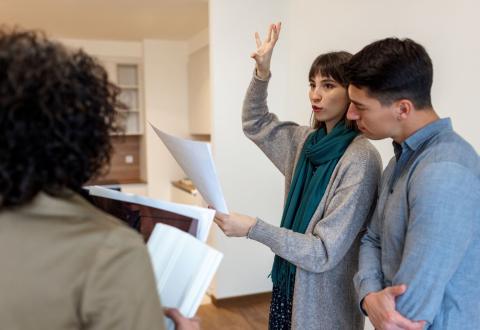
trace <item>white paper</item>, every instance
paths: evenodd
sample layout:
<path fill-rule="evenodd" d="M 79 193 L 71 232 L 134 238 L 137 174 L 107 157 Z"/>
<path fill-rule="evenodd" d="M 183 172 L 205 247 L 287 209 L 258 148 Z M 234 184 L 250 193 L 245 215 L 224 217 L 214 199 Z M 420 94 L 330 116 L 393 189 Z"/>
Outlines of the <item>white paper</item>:
<path fill-rule="evenodd" d="M 227 207 L 216 171 L 212 155 L 211 148 L 209 143 L 178 138 L 167 134 L 161 131 L 153 125 L 150 124 L 180 166 L 186 174 L 192 181 L 206 202 L 217 210 L 223 213 L 228 213 Z"/>
<path fill-rule="evenodd" d="M 196 312 L 221 261 L 223 254 L 201 242 L 189 235 L 173 227 L 158 223 L 157 222 L 147 244 L 155 276 L 158 293 L 163 306 L 177 308 L 185 317 L 193 317 Z M 167 323 L 167 330 L 174 330 L 174 324 L 168 318 Z"/>
<path fill-rule="evenodd" d="M 115 200 L 134 203 L 164 210 L 185 216 L 199 220 L 198 221 L 196 238 L 202 242 L 206 242 L 213 220 L 215 214 L 215 210 L 190 205 L 168 202 L 131 194 L 127 193 L 123 193 L 115 190 L 104 188 L 100 186 L 90 186 L 85 188 L 89 190 L 90 194 L 94 196 L 103 197 Z"/>

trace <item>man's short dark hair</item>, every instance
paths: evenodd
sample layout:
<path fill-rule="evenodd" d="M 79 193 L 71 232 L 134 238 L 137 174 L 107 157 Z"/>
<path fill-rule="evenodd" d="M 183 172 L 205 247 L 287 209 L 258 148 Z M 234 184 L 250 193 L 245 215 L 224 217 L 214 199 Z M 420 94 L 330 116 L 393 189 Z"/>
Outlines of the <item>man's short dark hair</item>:
<path fill-rule="evenodd" d="M 116 130 L 116 108 L 121 107 L 117 99 L 119 89 L 108 81 L 107 74 L 100 64 L 82 51 L 72 51 L 55 42 L 49 40 L 41 33 L 3 27 L 0 31 L 0 207 L 14 206 L 28 203 L 40 190 L 53 195 L 62 194 L 66 188 L 77 192 L 85 182 L 101 172 L 109 163 L 112 148 L 109 133 Z"/>
<path fill-rule="evenodd" d="M 352 57 L 346 69 L 349 84 L 359 88 L 367 88 L 370 95 L 376 98 L 384 105 L 388 105 L 395 101 L 402 99 L 409 99 L 419 109 L 431 107 L 431 89 L 433 77 L 433 68 L 431 60 L 424 47 L 410 39 L 387 38 L 369 44 Z"/>

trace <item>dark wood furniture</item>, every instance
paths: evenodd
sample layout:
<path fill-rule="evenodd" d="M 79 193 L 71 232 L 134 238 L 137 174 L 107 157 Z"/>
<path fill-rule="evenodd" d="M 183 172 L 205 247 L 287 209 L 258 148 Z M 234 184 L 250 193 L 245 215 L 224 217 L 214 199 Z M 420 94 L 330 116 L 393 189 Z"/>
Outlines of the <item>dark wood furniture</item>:
<path fill-rule="evenodd" d="M 171 212 L 164 210 L 143 205 L 134 203 L 120 201 L 107 198 L 89 195 L 87 198 L 95 206 L 127 223 L 131 227 L 141 233 L 146 243 L 156 223 L 161 223 L 175 227 L 192 235 L 192 236 L 196 236 L 198 225 L 198 220 Z"/>

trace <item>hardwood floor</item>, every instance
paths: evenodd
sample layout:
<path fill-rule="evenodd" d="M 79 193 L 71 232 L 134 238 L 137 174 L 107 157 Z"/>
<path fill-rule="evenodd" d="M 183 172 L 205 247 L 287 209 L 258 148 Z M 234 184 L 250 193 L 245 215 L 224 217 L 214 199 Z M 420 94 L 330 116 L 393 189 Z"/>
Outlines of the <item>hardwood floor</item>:
<path fill-rule="evenodd" d="M 222 329 L 235 330 L 261 330 L 268 329 L 268 317 L 271 293 L 217 300 L 210 304 L 201 305 L 196 315 L 201 319 L 201 330 L 218 330 Z"/>

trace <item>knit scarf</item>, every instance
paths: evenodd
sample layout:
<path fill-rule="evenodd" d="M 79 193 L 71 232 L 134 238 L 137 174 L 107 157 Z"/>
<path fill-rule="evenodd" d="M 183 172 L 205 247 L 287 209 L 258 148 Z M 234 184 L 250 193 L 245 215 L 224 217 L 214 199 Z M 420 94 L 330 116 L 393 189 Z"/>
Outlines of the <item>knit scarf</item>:
<path fill-rule="evenodd" d="M 324 128 L 320 128 L 309 135 L 300 154 L 291 184 L 281 221 L 281 227 L 304 234 L 324 194 L 335 167 L 349 145 L 358 133 L 346 127 L 345 122 L 341 120 L 328 135 Z M 273 284 L 279 287 L 281 291 L 289 296 L 292 292 L 296 269 L 294 265 L 275 254 L 271 275 Z"/>

